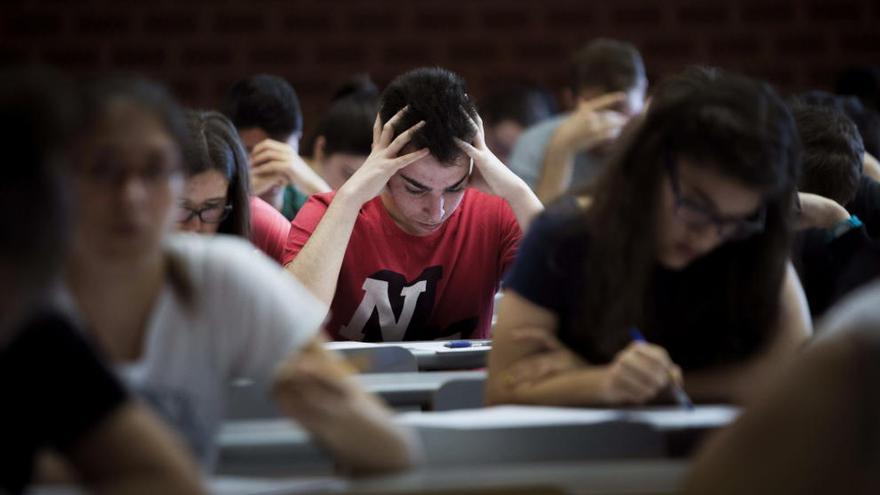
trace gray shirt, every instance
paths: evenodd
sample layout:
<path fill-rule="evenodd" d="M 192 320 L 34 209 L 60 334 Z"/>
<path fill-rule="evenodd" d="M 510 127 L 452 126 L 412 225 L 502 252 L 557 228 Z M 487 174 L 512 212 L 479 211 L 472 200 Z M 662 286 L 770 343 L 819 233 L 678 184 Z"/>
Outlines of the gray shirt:
<path fill-rule="evenodd" d="M 511 153 L 508 163 L 509 168 L 529 185 L 533 190 L 537 187 L 549 141 L 563 121 L 570 114 L 562 114 L 534 125 L 525 130 L 518 139 Z M 576 186 L 591 181 L 598 173 L 602 162 L 586 153 L 579 153 L 575 157 L 571 186 Z"/>

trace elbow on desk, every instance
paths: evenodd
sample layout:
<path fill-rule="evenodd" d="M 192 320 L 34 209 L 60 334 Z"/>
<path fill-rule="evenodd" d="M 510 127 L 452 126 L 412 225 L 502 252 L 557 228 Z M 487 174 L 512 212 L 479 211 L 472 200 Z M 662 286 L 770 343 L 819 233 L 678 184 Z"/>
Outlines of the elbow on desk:
<path fill-rule="evenodd" d="M 528 402 L 522 399 L 517 392 L 517 387 L 512 386 L 503 375 L 491 374 L 486 379 L 484 395 L 484 404 L 487 406 L 493 406 L 511 404 L 523 404 Z"/>

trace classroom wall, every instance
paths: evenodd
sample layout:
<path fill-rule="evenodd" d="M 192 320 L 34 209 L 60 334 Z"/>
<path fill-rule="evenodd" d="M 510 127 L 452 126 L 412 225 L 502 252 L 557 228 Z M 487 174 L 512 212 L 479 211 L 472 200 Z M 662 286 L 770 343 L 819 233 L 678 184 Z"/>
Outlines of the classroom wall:
<path fill-rule="evenodd" d="M 33 61 L 50 62 L 79 74 L 110 67 L 144 72 L 170 84 L 188 105 L 213 106 L 235 78 L 261 70 L 286 76 L 301 94 L 308 127 L 323 107 L 335 82 L 352 73 L 369 69 L 375 80 L 383 84 L 399 72 L 418 64 L 439 64 L 464 74 L 476 96 L 507 77 L 524 77 L 556 87 L 565 82 L 565 56 L 577 45 L 598 35 L 632 40 L 643 51 L 650 75 L 655 79 L 694 62 L 717 64 L 763 77 L 786 88 L 829 87 L 834 72 L 851 63 L 877 62 L 880 51 L 880 31 L 874 28 L 880 20 L 880 2 L 865 0 L 816 1 L 800 0 L 445 0 L 154 0 L 136 1 L 86 0 L 3 1 L 0 11 L 0 64 Z"/>

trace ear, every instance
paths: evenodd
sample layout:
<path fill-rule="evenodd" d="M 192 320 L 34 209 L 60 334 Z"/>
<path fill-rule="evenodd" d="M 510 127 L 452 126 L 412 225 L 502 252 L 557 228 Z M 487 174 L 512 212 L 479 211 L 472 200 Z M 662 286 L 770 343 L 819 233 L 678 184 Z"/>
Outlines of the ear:
<path fill-rule="evenodd" d="M 325 158 L 326 140 L 324 136 L 317 136 L 313 145 L 313 155 L 312 157 L 315 163 L 319 164 L 323 163 Z"/>

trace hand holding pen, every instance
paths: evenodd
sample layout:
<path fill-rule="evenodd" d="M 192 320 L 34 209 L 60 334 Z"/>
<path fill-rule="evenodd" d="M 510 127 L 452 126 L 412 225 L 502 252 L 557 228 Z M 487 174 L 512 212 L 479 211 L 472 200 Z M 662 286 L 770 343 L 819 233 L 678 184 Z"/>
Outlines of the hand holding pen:
<path fill-rule="evenodd" d="M 670 371 L 670 382 L 669 386 L 677 403 L 689 410 L 694 410 L 694 405 L 690 398 L 684 390 L 682 386 L 682 375 L 680 369 L 676 366 L 672 365 L 675 367 Z M 647 341 L 637 328 L 632 328 L 630 331 L 633 341 L 647 344 Z"/>
<path fill-rule="evenodd" d="M 604 367 L 601 385 L 604 402 L 610 405 L 628 404 L 637 405 L 647 403 L 673 384 L 681 383 L 681 371 L 672 361 L 666 351 L 662 347 L 636 339 L 615 356 L 611 363 Z"/>

